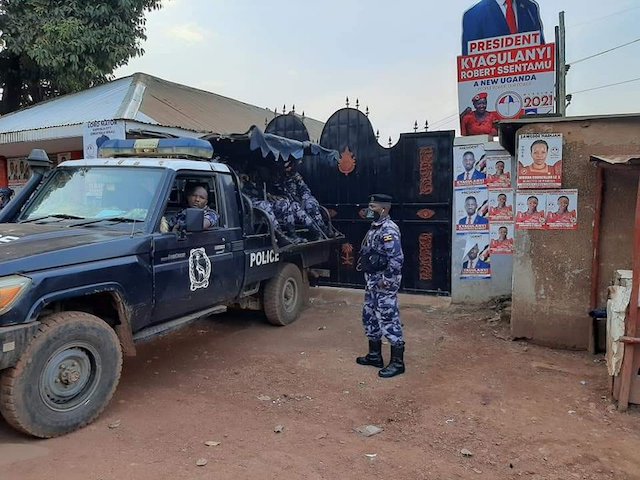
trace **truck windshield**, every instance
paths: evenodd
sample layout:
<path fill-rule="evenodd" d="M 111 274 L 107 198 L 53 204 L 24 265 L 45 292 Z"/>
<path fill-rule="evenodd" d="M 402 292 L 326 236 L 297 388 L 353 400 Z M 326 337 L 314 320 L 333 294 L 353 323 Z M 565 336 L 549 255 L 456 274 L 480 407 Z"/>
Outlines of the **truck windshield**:
<path fill-rule="evenodd" d="M 121 221 L 146 221 L 150 213 L 150 209 L 164 172 L 160 169 L 116 167 L 62 167 L 54 171 L 50 179 L 44 184 L 33 202 L 21 217 L 22 222 L 41 218 L 54 217 L 62 219 L 79 219 L 98 220 L 117 219 Z"/>

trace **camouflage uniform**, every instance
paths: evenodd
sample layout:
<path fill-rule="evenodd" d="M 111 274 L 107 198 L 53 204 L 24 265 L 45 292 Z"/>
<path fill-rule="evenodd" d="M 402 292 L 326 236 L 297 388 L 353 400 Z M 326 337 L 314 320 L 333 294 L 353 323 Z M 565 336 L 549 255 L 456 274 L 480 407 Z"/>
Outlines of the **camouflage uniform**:
<path fill-rule="evenodd" d="M 404 258 L 401 245 L 401 237 L 399 228 L 388 216 L 373 223 L 362 243 L 361 253 L 373 250 L 386 257 L 387 265 L 385 270 L 373 273 L 365 273 L 366 284 L 362 318 L 366 336 L 371 340 L 375 341 L 380 340 L 383 335 L 387 338 L 392 346 L 404 346 L 404 339 L 399 314 L 397 295 L 401 281 L 401 270 Z"/>
<path fill-rule="evenodd" d="M 264 211 L 268 219 L 276 230 L 281 227 L 275 211 L 273 202 L 263 199 L 263 195 L 260 191 L 255 183 L 247 180 L 243 182 L 242 191 L 251 201 L 253 207 L 258 208 Z M 282 216 L 280 220 L 284 220 Z"/>
<path fill-rule="evenodd" d="M 169 221 L 169 230 L 173 230 L 177 226 L 181 230 L 185 229 L 186 225 L 186 209 L 180 212 L 174 217 Z M 211 223 L 211 228 L 218 225 L 219 219 L 219 215 L 213 210 L 208 207 L 204 207 L 204 218 Z"/>
<path fill-rule="evenodd" d="M 286 176 L 283 185 L 286 192 L 295 200 L 300 203 L 305 212 L 316 222 L 317 226 L 326 232 L 327 226 L 321 214 L 320 205 L 316 198 L 313 195 L 300 173 L 294 172 Z"/>
<path fill-rule="evenodd" d="M 270 200 L 272 200 L 274 205 L 274 212 L 277 218 L 282 218 L 284 222 L 294 224 L 302 224 L 307 228 L 314 231 L 318 229 L 317 225 L 313 218 L 307 213 L 297 198 L 290 191 L 287 187 L 286 180 L 273 183 L 269 189 L 271 191 Z"/>
<path fill-rule="evenodd" d="M 311 229 L 315 228 L 313 220 L 302 208 L 299 203 L 282 197 L 274 197 L 273 204 L 273 210 L 276 217 L 281 223 L 288 225 L 302 224 L 306 227 Z"/>

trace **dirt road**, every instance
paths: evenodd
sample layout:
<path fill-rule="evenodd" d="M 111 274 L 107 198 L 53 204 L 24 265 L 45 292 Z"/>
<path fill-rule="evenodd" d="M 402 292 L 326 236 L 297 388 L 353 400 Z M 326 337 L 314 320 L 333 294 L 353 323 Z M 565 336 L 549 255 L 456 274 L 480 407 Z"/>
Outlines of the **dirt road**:
<path fill-rule="evenodd" d="M 616 413 L 608 400 L 606 368 L 599 360 L 584 353 L 562 352 L 505 340 L 506 325 L 491 325 L 492 311 L 450 306 L 434 300 L 432 306 L 403 306 L 402 314 L 407 334 L 407 374 L 388 380 L 378 379 L 376 368 L 357 366 L 353 357 L 364 352 L 366 342 L 361 331 L 359 298 L 322 289 L 297 323 L 284 328 L 271 327 L 254 314 L 227 314 L 198 322 L 185 330 L 142 346 L 137 357 L 126 360 L 121 383 L 111 404 L 94 424 L 65 437 L 39 441 L 15 433 L 0 419 L 0 480 L 250 479 L 532 479 L 640 479 L 640 415 L 637 410 L 627 414 Z M 382 433 L 365 439 L 353 429 L 371 424 L 384 428 Z M 206 466 L 196 466 L 198 459 L 206 459 Z M 207 440 L 220 445 L 206 446 Z"/>

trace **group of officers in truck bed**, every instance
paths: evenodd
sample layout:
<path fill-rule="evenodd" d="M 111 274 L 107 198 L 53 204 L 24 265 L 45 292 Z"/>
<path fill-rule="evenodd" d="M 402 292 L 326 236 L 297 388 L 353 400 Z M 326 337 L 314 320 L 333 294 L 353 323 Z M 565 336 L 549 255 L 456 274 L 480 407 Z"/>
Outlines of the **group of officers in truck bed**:
<path fill-rule="evenodd" d="M 241 187 L 242 193 L 250 199 L 253 207 L 259 209 L 266 215 L 273 227 L 279 246 L 283 246 L 333 237 L 329 222 L 322 215 L 322 209 L 301 175 L 296 169 L 295 160 L 290 158 L 283 162 L 283 170 L 269 171 L 259 168 L 240 174 Z M 302 226 L 308 231 L 306 239 L 296 232 L 296 225 Z"/>

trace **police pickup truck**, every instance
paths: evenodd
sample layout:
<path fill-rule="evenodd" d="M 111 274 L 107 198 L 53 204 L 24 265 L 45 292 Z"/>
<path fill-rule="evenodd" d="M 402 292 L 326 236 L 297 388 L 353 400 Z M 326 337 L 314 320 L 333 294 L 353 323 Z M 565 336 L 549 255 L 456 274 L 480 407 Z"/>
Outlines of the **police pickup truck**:
<path fill-rule="evenodd" d="M 305 302 L 310 268 L 327 261 L 333 244 L 340 236 L 279 248 L 271 229 L 241 193 L 236 172 L 226 164 L 212 162 L 212 144 L 200 139 L 112 140 L 103 145 L 113 157 L 67 161 L 48 171 L 46 153 L 35 150 L 30 158 L 32 179 L 0 213 L 0 411 L 9 424 L 28 435 L 45 438 L 66 434 L 93 421 L 109 402 L 119 381 L 123 355 L 135 355 L 137 343 L 233 306 L 264 311 L 270 323 L 281 326 L 294 322 Z M 203 229 L 204 209 L 188 208 L 186 194 L 194 184 L 206 188 L 209 207 L 218 213 L 219 221 L 212 229 Z M 184 228 L 167 229 L 178 213 L 184 214 Z"/>

